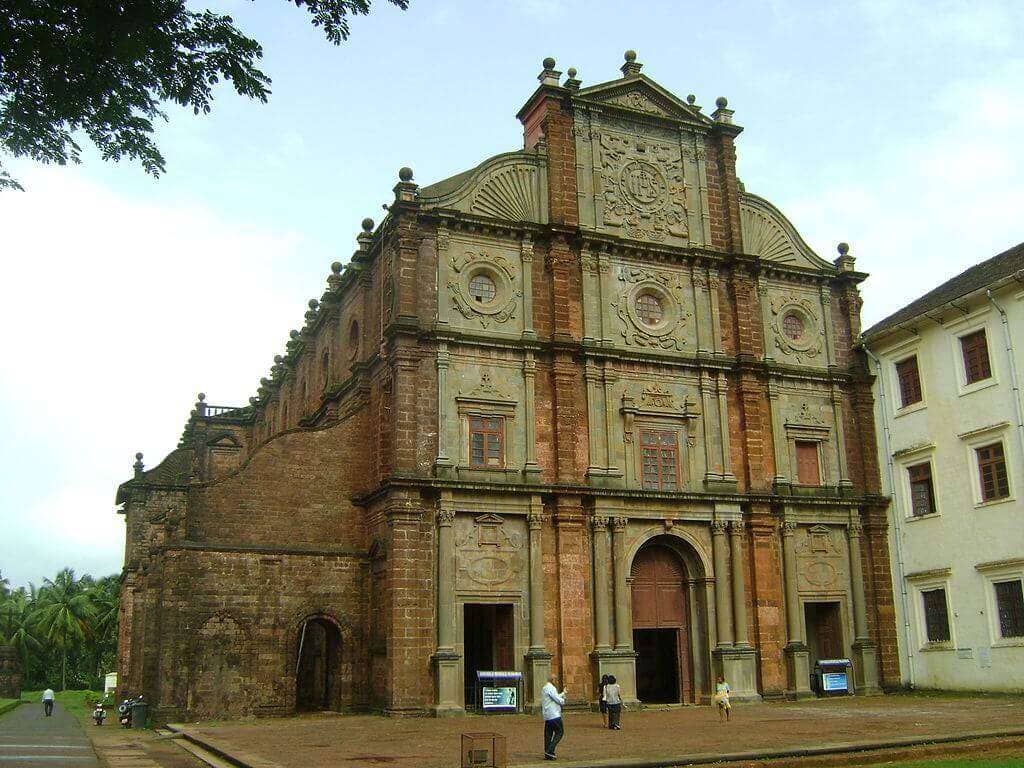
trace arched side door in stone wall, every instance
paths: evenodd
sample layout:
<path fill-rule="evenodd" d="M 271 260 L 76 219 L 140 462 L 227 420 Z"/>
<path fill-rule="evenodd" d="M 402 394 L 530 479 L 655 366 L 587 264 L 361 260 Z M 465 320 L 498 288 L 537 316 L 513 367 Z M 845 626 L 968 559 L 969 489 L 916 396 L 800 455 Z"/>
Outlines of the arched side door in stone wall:
<path fill-rule="evenodd" d="M 654 544 L 643 547 L 635 558 L 631 569 L 633 634 L 634 649 L 636 653 L 637 697 L 642 701 L 652 703 L 689 702 L 693 700 L 693 687 L 690 615 L 686 589 L 687 575 L 684 563 L 670 547 Z"/>

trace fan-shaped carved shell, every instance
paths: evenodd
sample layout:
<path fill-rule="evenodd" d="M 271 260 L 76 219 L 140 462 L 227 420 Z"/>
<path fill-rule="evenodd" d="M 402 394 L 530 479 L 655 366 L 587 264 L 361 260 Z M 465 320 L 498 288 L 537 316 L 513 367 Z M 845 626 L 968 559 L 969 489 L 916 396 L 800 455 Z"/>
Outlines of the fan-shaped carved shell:
<path fill-rule="evenodd" d="M 789 238 L 780 226 L 763 213 L 746 206 L 741 206 L 741 220 L 744 248 L 746 252 L 766 260 L 790 264 L 797 260 L 795 250 Z"/>
<path fill-rule="evenodd" d="M 514 221 L 538 221 L 539 213 L 535 192 L 537 171 L 534 167 L 513 166 L 501 170 L 493 174 L 482 186 L 475 196 L 471 208 L 471 212 Z"/>

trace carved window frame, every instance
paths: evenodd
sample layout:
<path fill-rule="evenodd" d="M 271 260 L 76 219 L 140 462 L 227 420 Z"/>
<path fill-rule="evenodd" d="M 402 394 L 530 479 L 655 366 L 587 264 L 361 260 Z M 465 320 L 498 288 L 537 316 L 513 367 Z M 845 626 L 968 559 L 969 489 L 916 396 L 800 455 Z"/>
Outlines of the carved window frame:
<path fill-rule="evenodd" d="M 458 469 L 463 472 L 480 473 L 505 473 L 516 470 L 520 460 L 517 452 L 513 428 L 517 407 L 516 401 L 477 397 L 457 396 L 456 401 L 460 426 L 459 462 Z M 471 463 L 471 438 L 470 417 L 493 418 L 502 418 L 503 434 L 502 438 L 503 462 L 501 467 L 478 466 Z"/>
<path fill-rule="evenodd" d="M 815 424 L 799 423 L 790 421 L 785 424 L 786 440 L 789 465 L 789 476 L 793 485 L 810 488 L 834 485 L 832 464 L 828 449 L 832 444 L 830 427 Z M 801 486 L 798 480 L 797 442 L 813 442 L 818 444 L 819 486 Z"/>
<path fill-rule="evenodd" d="M 677 487 L 672 492 L 684 491 L 698 475 L 694 462 L 696 454 L 694 450 L 696 422 L 700 414 L 690 410 L 689 401 L 685 399 L 682 410 L 654 405 L 637 406 L 633 397 L 625 393 L 620 411 L 623 418 L 623 431 L 625 456 L 632 475 L 629 479 L 631 485 L 637 488 L 657 492 L 662 489 L 643 489 L 641 431 L 671 431 L 676 433 L 677 469 Z"/>

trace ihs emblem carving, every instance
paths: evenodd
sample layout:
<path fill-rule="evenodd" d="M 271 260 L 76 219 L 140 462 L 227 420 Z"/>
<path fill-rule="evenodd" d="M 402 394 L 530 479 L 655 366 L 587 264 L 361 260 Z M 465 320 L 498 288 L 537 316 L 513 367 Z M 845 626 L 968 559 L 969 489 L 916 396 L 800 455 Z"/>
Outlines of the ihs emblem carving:
<path fill-rule="evenodd" d="M 679 148 L 665 144 L 651 143 L 641 138 L 603 132 L 599 137 L 600 174 L 604 200 L 604 225 L 622 228 L 625 236 L 636 239 L 660 242 L 671 236 L 683 238 L 688 235 L 684 171 Z"/>

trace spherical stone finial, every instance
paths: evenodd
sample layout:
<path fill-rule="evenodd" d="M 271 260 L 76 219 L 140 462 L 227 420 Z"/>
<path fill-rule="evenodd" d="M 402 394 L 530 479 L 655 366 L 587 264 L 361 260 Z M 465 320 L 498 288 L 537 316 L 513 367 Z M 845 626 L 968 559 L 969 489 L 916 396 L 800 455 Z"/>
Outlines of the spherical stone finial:
<path fill-rule="evenodd" d="M 569 78 L 573 79 L 577 76 L 577 71 L 574 67 L 570 67 L 569 69 L 568 67 L 567 73 Z"/>
<path fill-rule="evenodd" d="M 134 455 L 137 461 L 141 461 L 143 458 L 143 454 L 142 452 L 138 452 Z"/>
<path fill-rule="evenodd" d="M 275 355 L 273 359 L 275 364 L 279 364 L 283 363 L 284 359 L 282 355 L 278 354 L 279 355 Z"/>
<path fill-rule="evenodd" d="M 840 242 L 837 247 L 838 252 L 842 256 L 846 256 L 849 251 L 849 244 L 845 242 Z"/>
<path fill-rule="evenodd" d="M 265 387 L 270 384 L 270 380 L 266 377 L 261 377 L 260 381 L 261 387 Z"/>
<path fill-rule="evenodd" d="M 331 272 L 336 275 L 340 274 L 343 266 L 341 262 L 336 261 L 331 264 Z"/>
<path fill-rule="evenodd" d="M 399 171 L 399 177 L 400 181 L 405 182 L 410 182 L 413 178 L 413 172 L 411 168 L 407 167 L 402 167 Z"/>
<path fill-rule="evenodd" d="M 308 303 L 309 309 L 314 311 L 318 308 L 319 304 L 318 300 L 314 299 L 310 299 Z"/>
<path fill-rule="evenodd" d="M 720 109 L 724 109 L 728 106 L 728 102 L 727 97 L 721 96 L 716 99 L 716 106 Z"/>
<path fill-rule="evenodd" d="M 289 331 L 289 337 L 292 339 L 297 339 L 300 335 L 299 331 L 294 329 L 293 329 Z"/>
<path fill-rule="evenodd" d="M 201 392 L 200 392 L 197 397 L 199 402 L 204 402 L 206 398 L 206 397 L 205 393 Z"/>
<path fill-rule="evenodd" d="M 695 104 L 696 100 L 696 96 L 693 94 L 689 94 L 686 98 L 687 103 L 691 105 Z"/>
<path fill-rule="evenodd" d="M 624 52 L 624 57 L 625 61 L 631 63 L 635 61 L 637 57 L 637 54 L 635 50 L 630 49 Z"/>
<path fill-rule="evenodd" d="M 361 224 L 363 231 L 364 231 L 369 233 L 373 231 L 375 224 L 372 218 L 367 217 L 362 220 Z M 411 170 L 410 172 L 410 179 L 411 177 Z"/>
<path fill-rule="evenodd" d="M 551 70 L 556 66 L 556 60 L 552 57 L 546 57 L 542 63 L 544 69 Z"/>

